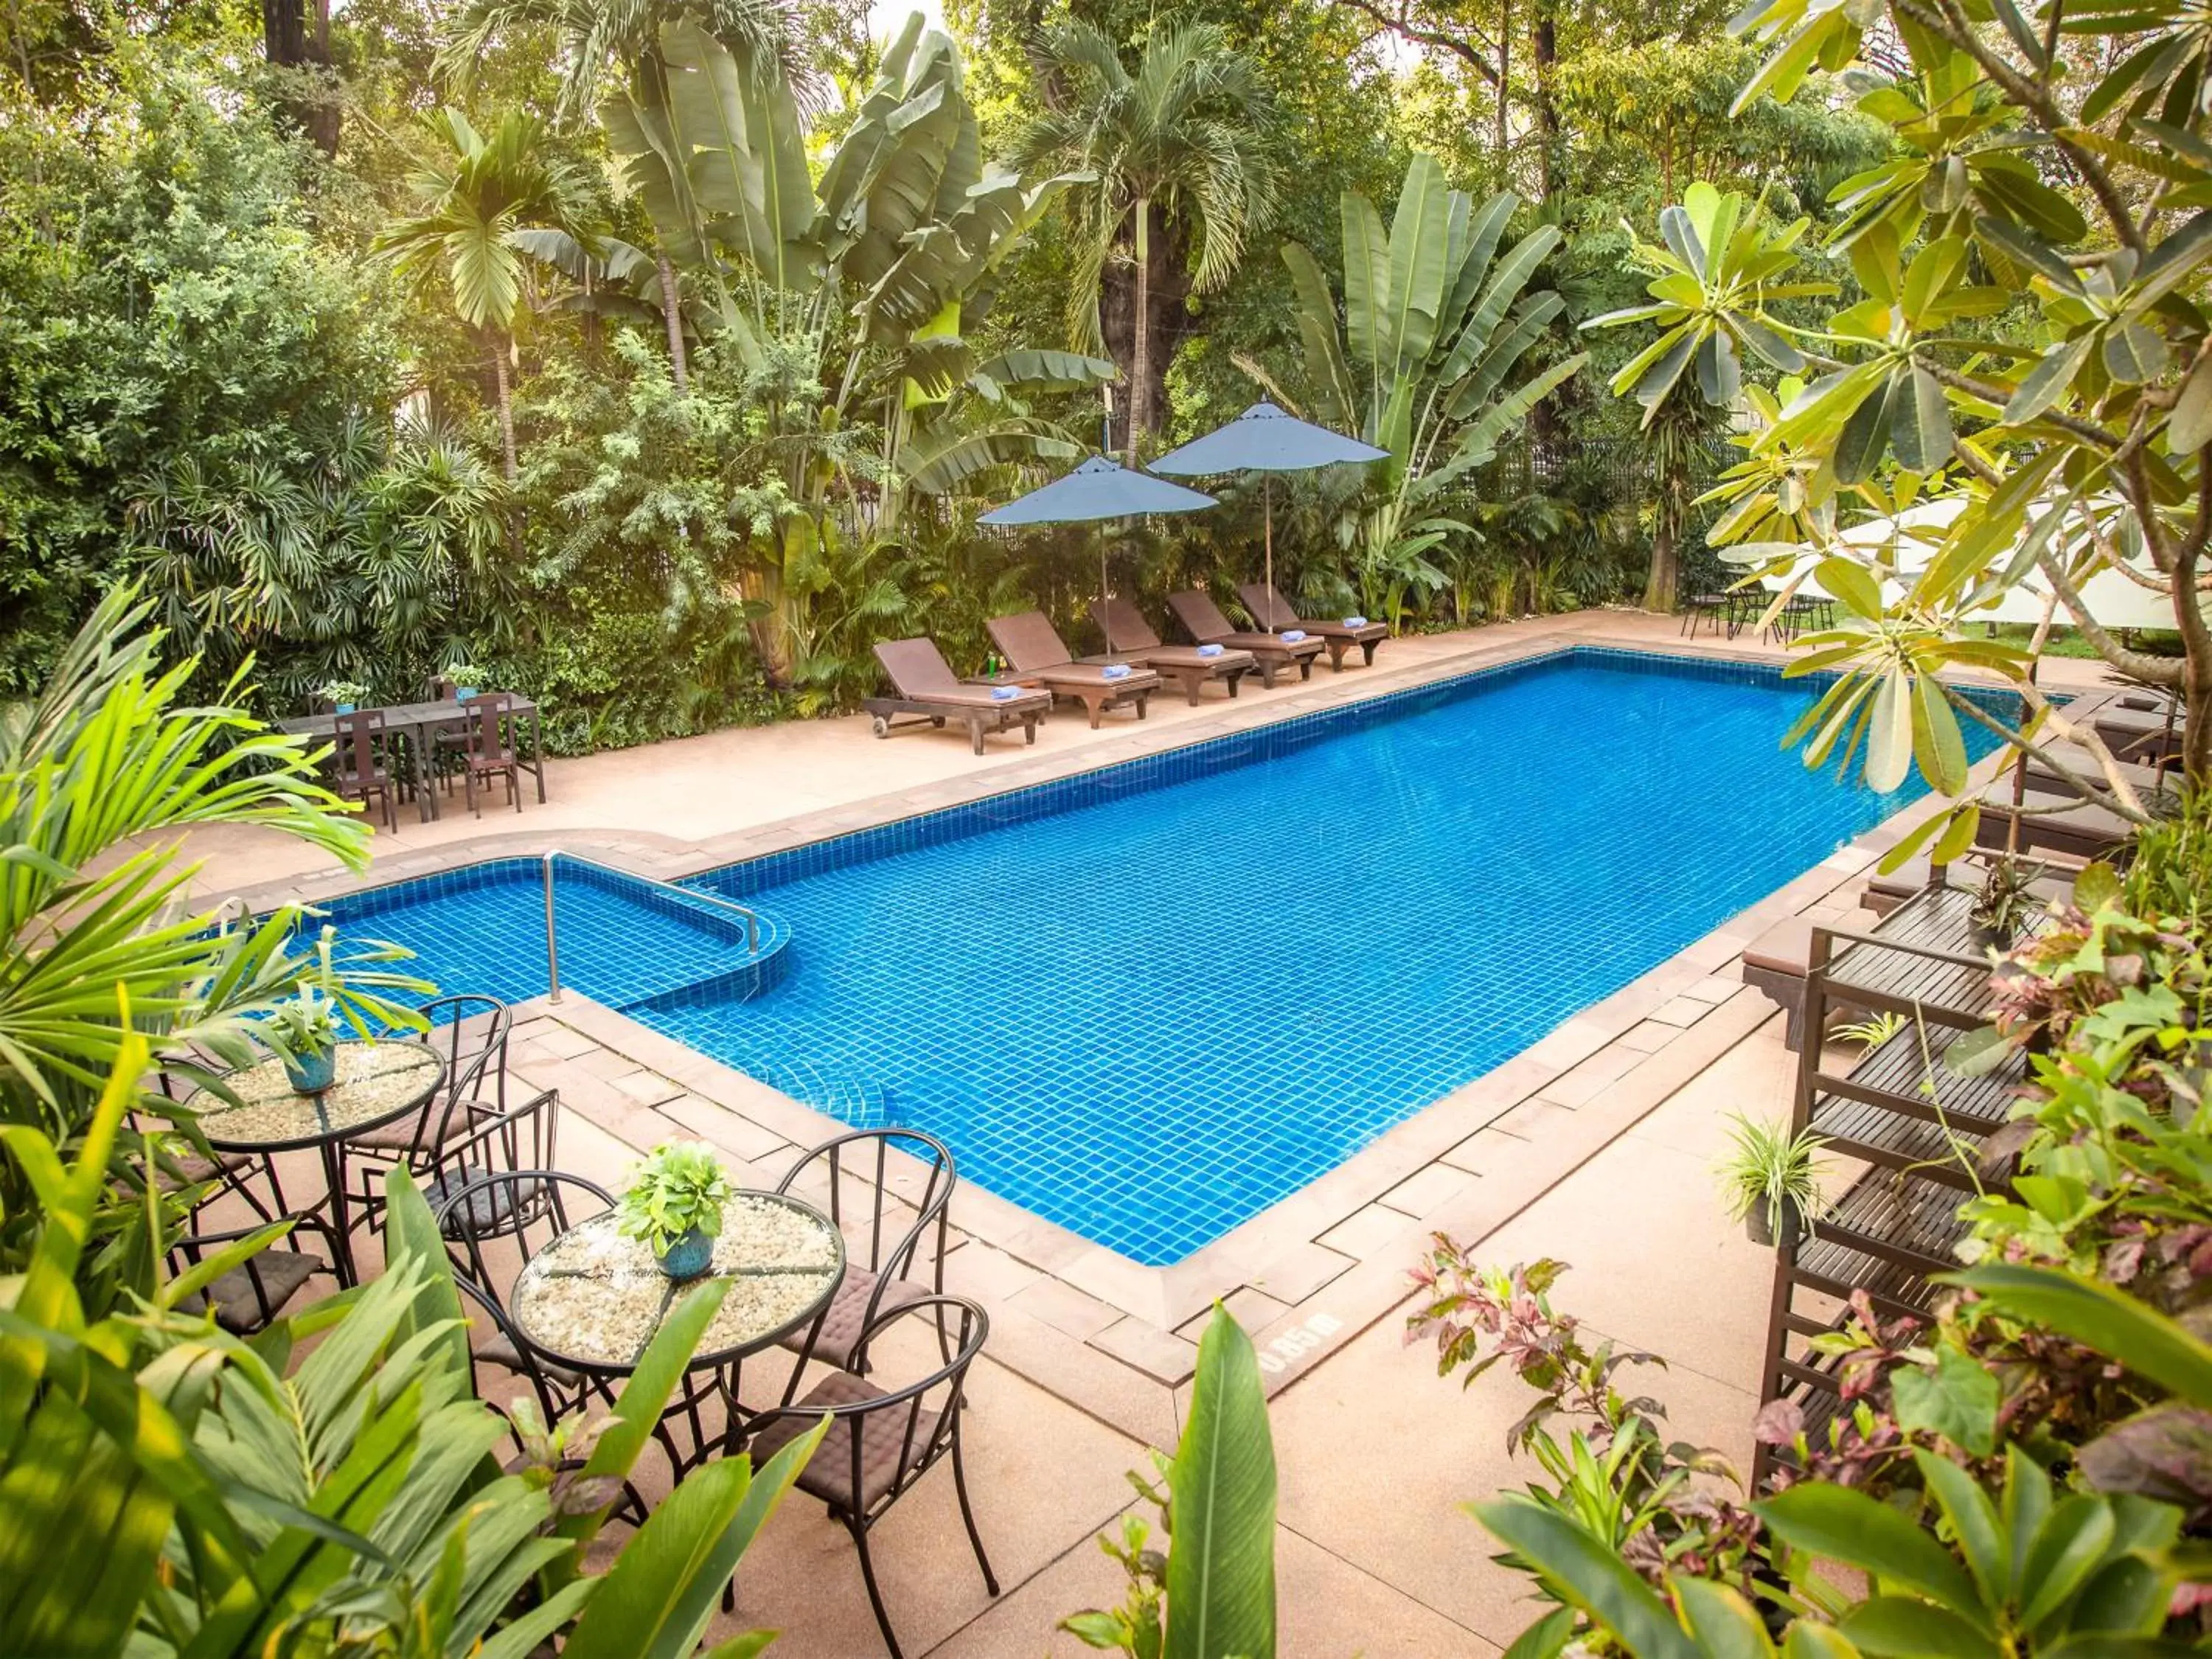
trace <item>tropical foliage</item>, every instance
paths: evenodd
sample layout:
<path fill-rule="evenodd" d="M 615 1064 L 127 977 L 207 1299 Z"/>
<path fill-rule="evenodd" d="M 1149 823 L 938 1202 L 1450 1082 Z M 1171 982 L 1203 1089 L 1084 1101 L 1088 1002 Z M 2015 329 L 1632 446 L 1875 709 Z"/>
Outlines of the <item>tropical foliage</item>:
<path fill-rule="evenodd" d="M 1139 1659 L 1203 1659 L 1214 1655 L 1271 1659 L 1277 1650 L 1274 1556 L 1276 1471 L 1261 1374 L 1249 1339 L 1226 1310 L 1218 1306 L 1201 1338 L 1182 1438 L 1174 1458 L 1152 1455 L 1166 1488 L 1133 1471 L 1132 1486 L 1172 1522 L 1172 1544 L 1164 1556 L 1149 1546 L 1152 1529 L 1139 1516 L 1126 1517 L 1120 1535 L 1100 1538 L 1101 1549 L 1121 1564 L 1129 1580 L 1128 1595 L 1119 1607 L 1073 1613 L 1061 1626 L 1092 1648 L 1127 1653 Z"/>
<path fill-rule="evenodd" d="M 94 1108 L 126 1052 L 149 1040 L 160 1066 L 185 1086 L 253 1057 L 255 1037 L 281 1044 L 283 1033 L 265 1017 L 307 984 L 332 999 L 339 1017 L 359 1028 L 415 1021 L 385 994 L 420 988 L 390 965 L 395 952 L 364 944 L 337 949 L 291 908 L 243 921 L 191 902 L 193 866 L 176 861 L 177 839 L 197 825 L 256 825 L 365 867 L 366 830 L 319 781 L 307 744 L 270 732 L 234 706 L 195 707 L 183 695 L 198 665 L 189 659 L 164 669 L 164 635 L 147 625 L 150 605 L 126 586 L 103 599 L 36 700 L 11 707 L 0 729 L 0 845 L 7 848 L 0 900 L 0 1127 L 13 1156 L 0 1162 L 0 1273 L 22 1273 L 37 1255 L 55 1166 L 88 1157 Z M 146 1176 L 190 1122 L 131 1066 L 126 1102 L 150 1127 L 105 1135 L 91 1161 L 112 1178 L 94 1186 L 68 1261 L 85 1276 L 76 1293 L 93 1318 L 155 1291 L 177 1219 L 194 1194 Z"/>
<path fill-rule="evenodd" d="M 1504 193 L 1476 205 L 1467 193 L 1449 189 L 1434 157 L 1413 157 L 1387 237 L 1376 210 L 1364 196 L 1348 191 L 1342 203 L 1343 331 L 1325 275 L 1313 254 L 1293 242 L 1282 251 L 1301 302 L 1297 319 L 1314 416 L 1389 452 L 1367 489 L 1348 504 L 1338 535 L 1355 550 L 1355 580 L 1363 611 L 1400 624 L 1414 594 L 1443 587 L 1448 578 L 1427 556 L 1455 538 L 1471 542 L 1480 532 L 1458 516 L 1472 478 L 1542 398 L 1581 368 L 1584 358 L 1576 355 L 1516 380 L 1520 364 L 1565 306 L 1556 292 L 1523 296 L 1524 287 L 1560 239 L 1555 228 L 1540 226 L 1498 254 L 1516 199 Z"/>
<path fill-rule="evenodd" d="M 2033 650 L 1985 639 L 1977 623 L 2021 599 L 2078 629 L 2112 668 L 2182 699 L 2191 717 L 2184 770 L 2199 781 L 2212 773 L 2212 636 L 2203 602 L 2212 526 L 2197 507 L 2212 418 L 2202 300 L 2212 220 L 2198 210 L 2212 183 L 2201 111 L 2186 91 L 2199 22 L 2179 5 L 2051 7 L 2035 21 L 2007 5 L 1984 27 L 1960 10 L 1900 2 L 1889 16 L 1904 55 L 1855 79 L 1859 111 L 1891 130 L 1892 158 L 1835 184 L 1825 244 L 1853 278 L 1848 292 L 1811 261 L 1810 219 L 1775 214 L 1768 202 L 1700 184 L 1659 216 L 1663 245 L 1638 244 L 1651 301 L 1592 320 L 1658 329 L 1612 382 L 1655 416 L 1686 398 L 1734 406 L 1747 368 L 1790 379 L 1786 400 L 1752 404 L 1762 426 L 1727 486 L 1729 534 L 1785 526 L 1825 547 L 1817 566 L 1786 555 L 1769 566 L 1793 590 L 1809 579 L 1841 603 L 1844 623 L 1804 641 L 1801 671 L 1835 670 L 1834 685 L 1799 731 L 1808 763 L 1861 764 L 1875 787 L 1892 787 L 1914 769 L 1946 793 L 1965 787 L 1960 707 L 1936 676 L 1956 667 L 1996 670 L 2026 687 L 2027 720 L 2008 729 L 2015 741 L 2078 741 L 2100 765 L 2078 769 L 2077 792 L 2140 823 L 2149 811 L 2092 734 L 2072 726 L 2030 684 Z M 1815 69 L 1849 64 L 1881 12 L 1777 0 L 1746 9 L 1736 27 L 1769 51 L 1736 101 L 1793 93 Z M 2084 597 L 2098 577 L 2162 600 L 2181 654 L 2156 657 L 2123 640 Z M 1835 539 L 1850 516 L 1943 506 L 1949 514 L 1905 557 L 1894 541 L 1855 549 Z M 1928 828 L 1940 859 L 1971 841 L 1978 812 L 1971 801 Z M 2078 84 L 2060 78 L 2069 53 L 2112 36 L 2127 49 Z M 2039 153 L 2080 185 L 2069 194 L 2029 158 Z"/>
<path fill-rule="evenodd" d="M 91 1236 L 149 1048 L 133 1035 L 116 1049 L 114 1071 L 67 1163 L 40 1131 L 15 1123 L 0 1129 L 9 1158 L 34 1179 L 34 1243 L 0 1310 L 0 1643 L 11 1651 L 63 1655 L 403 1652 L 422 1655 L 526 1656 L 564 1632 L 563 1652 L 612 1658 L 690 1654 L 717 1607 L 722 1586 L 820 1438 L 820 1427 L 787 1447 L 756 1478 L 744 1457 L 715 1461 L 679 1485 L 601 1569 L 586 1561 L 725 1286 L 702 1286 L 665 1323 L 588 1448 L 572 1438 L 510 1473 L 492 1455 L 509 1434 L 507 1420 L 474 1398 L 462 1309 L 436 1223 L 403 1168 L 390 1177 L 386 1270 L 356 1295 L 313 1308 L 246 1342 L 224 1334 L 197 1307 L 208 1285 L 283 1230 L 268 1228 L 100 1316 L 79 1296 Z"/>
<path fill-rule="evenodd" d="M 2208 1573 L 2200 1538 L 2212 1491 L 2212 1352 L 2196 1330 L 2212 1268 L 2203 1074 L 2191 1060 L 2212 1031 L 2212 977 L 2196 896 L 2208 811 L 2198 796 L 2185 817 L 2150 834 L 2128 879 L 2093 865 L 2045 931 L 2018 948 L 1995 984 L 1994 1026 L 1956 1046 L 1942 1063 L 1972 1073 L 2026 1051 L 2030 1086 L 1987 1153 L 2015 1172 L 1962 1203 L 1964 1266 L 1929 1319 L 1885 1318 L 1863 1291 L 1837 1329 L 1811 1345 L 1839 1387 L 1841 1407 L 1814 1418 L 1786 1396 L 1759 1413 L 1756 1437 L 1780 1455 L 1771 1484 L 1755 1494 L 1709 1455 L 1663 1443 L 1659 1402 L 1613 1386 L 1617 1369 L 1648 1358 L 1589 1347 L 1548 1299 L 1559 1264 L 1486 1273 L 1446 1241 L 1419 1277 L 1431 1294 L 1414 1324 L 1436 1334 L 1443 1370 L 1510 1363 L 1540 1396 L 1515 1434 L 1542 1470 L 1526 1492 L 1473 1506 L 1555 1605 L 1522 1638 L 1524 1653 L 1555 1654 L 1569 1644 L 1649 1656 L 1719 1651 L 1800 1654 L 2172 1652 L 2197 1650 Z M 1821 1560 L 1864 1574 L 1863 1592 L 1814 1569 Z"/>

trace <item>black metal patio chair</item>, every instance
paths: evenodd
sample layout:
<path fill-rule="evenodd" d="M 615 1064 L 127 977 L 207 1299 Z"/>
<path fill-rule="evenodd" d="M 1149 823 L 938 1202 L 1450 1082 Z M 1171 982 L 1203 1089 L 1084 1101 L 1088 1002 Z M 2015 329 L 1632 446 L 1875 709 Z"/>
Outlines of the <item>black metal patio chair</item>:
<path fill-rule="evenodd" d="M 825 1207 L 832 1222 L 844 1232 L 849 1209 L 855 1231 L 864 1231 L 866 1251 L 853 1249 L 850 1231 L 846 1273 L 809 1348 L 807 1332 L 794 1333 L 781 1345 L 836 1366 L 864 1370 L 857 1357 L 860 1336 L 878 1314 L 943 1292 L 949 1205 L 957 1178 L 952 1155 L 941 1141 L 916 1129 L 859 1129 L 835 1138 L 800 1154 L 775 1189 L 787 1194 L 811 1172 L 828 1178 Z M 890 1160 L 896 1150 L 920 1163 L 919 1191 L 899 1194 L 891 1190 L 895 1181 L 914 1187 L 914 1178 Z M 860 1203 L 848 1204 L 848 1182 L 857 1179 L 865 1191 Z"/>
<path fill-rule="evenodd" d="M 875 1617 L 891 1659 L 903 1657 L 878 1584 L 868 1541 L 872 1529 L 933 1466 L 949 1458 L 963 1520 L 988 1592 L 995 1597 L 1000 1592 L 975 1518 L 964 1473 L 961 1435 L 966 1374 L 988 1337 L 988 1319 L 982 1308 L 955 1296 L 931 1295 L 876 1314 L 859 1333 L 853 1368 L 830 1370 L 794 1404 L 761 1413 L 746 1425 L 747 1449 L 757 1468 L 827 1415 L 832 1419 L 822 1442 L 796 1479 L 797 1488 L 820 1500 L 854 1539 Z M 885 1389 L 868 1374 L 871 1347 L 910 1317 L 928 1319 L 952 1353 L 939 1369 L 912 1382 Z"/>

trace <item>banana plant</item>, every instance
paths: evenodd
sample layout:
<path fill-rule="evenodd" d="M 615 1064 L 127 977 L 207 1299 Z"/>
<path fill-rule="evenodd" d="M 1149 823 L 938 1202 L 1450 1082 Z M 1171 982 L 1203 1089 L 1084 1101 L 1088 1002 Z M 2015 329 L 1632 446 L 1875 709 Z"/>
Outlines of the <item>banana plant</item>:
<path fill-rule="evenodd" d="M 1387 235 L 1376 207 L 1356 191 L 1341 197 L 1344 299 L 1341 313 L 1318 260 L 1298 243 L 1282 249 L 1299 304 L 1297 324 L 1315 414 L 1323 423 L 1358 433 L 1390 456 L 1376 465 L 1364 513 L 1347 530 L 1358 544 L 1363 604 L 1370 613 L 1395 619 L 1412 586 L 1441 587 L 1446 579 L 1424 556 L 1449 537 L 1475 533 L 1453 511 L 1454 493 L 1468 473 L 1493 458 L 1500 440 L 1587 360 L 1577 354 L 1508 386 L 1522 360 L 1565 307 L 1558 294 L 1522 295 L 1528 280 L 1561 239 L 1556 227 L 1542 226 L 1498 253 L 1518 198 L 1501 192 L 1477 206 L 1467 193 L 1449 189 L 1436 158 L 1417 153 L 1410 162 Z"/>
<path fill-rule="evenodd" d="M 1839 1659 L 1940 1654 L 1966 1659 L 2009 1659 L 2026 1654 L 2100 1654 L 2139 1659 L 2197 1652 L 2193 1644 L 2160 1637 L 2171 1599 L 2185 1574 L 2176 1547 L 2183 1516 L 2178 1508 L 2129 1494 L 2057 1493 L 2049 1474 L 2017 1447 L 2008 1449 L 2002 1486 L 1990 1493 L 1959 1465 L 1925 1451 L 1916 1453 L 1930 1511 L 1925 1522 L 1859 1490 L 1814 1481 L 1755 1505 L 1800 1607 L 1778 1651 L 1791 1659 Z M 1697 1659 L 1699 1655 L 1775 1656 L 1766 1620 L 1737 1588 L 1686 1576 L 1669 1577 L 1663 1597 L 1601 1542 L 1565 1517 L 1517 1495 L 1476 1504 L 1477 1515 L 1565 1604 L 1514 1644 L 1518 1659 L 1547 1659 L 1565 1650 L 1584 1620 L 1640 1659 Z M 1865 1576 L 1869 1593 L 1848 1601 L 1813 1576 L 1814 1561 L 1835 1562 Z"/>
<path fill-rule="evenodd" d="M 1174 1459 L 1158 1458 L 1169 1486 L 1166 1495 L 1134 1473 L 1130 1479 L 1169 1518 L 1172 1542 L 1164 1560 L 1147 1546 L 1149 1527 L 1136 1516 L 1126 1520 L 1121 1538 L 1101 1537 L 1101 1548 L 1121 1563 L 1131 1581 L 1128 1596 L 1119 1608 L 1078 1613 L 1061 1626 L 1093 1649 L 1126 1652 L 1142 1659 L 1273 1659 L 1276 1650 L 1274 1547 L 1277 1482 L 1264 1386 L 1250 1339 L 1218 1304 L 1200 1342 L 1185 1431 Z"/>
<path fill-rule="evenodd" d="M 429 1659 L 523 1659 L 565 1631 L 564 1652 L 587 1659 L 684 1659 L 697 1644 L 731 1572 L 820 1437 L 818 1426 L 755 1476 L 743 1458 L 713 1463 L 681 1484 L 601 1572 L 585 1569 L 583 1556 L 715 1306 L 716 1291 L 694 1291 L 652 1344 L 580 1480 L 563 1486 L 550 1468 L 502 1473 L 495 1454 L 508 1426 L 473 1396 L 461 1310 L 434 1219 L 403 1169 L 388 1182 L 391 1257 L 385 1274 L 245 1342 L 189 1310 L 209 1285 L 286 1231 L 269 1226 L 161 1285 L 133 1313 L 88 1320 L 75 1279 L 147 1047 L 130 1036 L 72 1162 L 31 1126 L 0 1127 L 0 1144 L 35 1187 L 40 1236 L 28 1269 L 0 1290 L 0 1651 L 92 1656 L 391 1651 Z"/>
<path fill-rule="evenodd" d="M 727 44 L 687 19 L 664 26 L 653 66 L 601 112 L 625 186 L 640 195 L 659 241 L 711 300 L 701 323 L 729 337 L 751 374 L 801 363 L 824 400 L 808 428 L 788 433 L 786 485 L 812 528 L 763 538 L 747 596 L 761 604 L 763 651 L 780 679 L 795 678 L 812 623 L 787 550 L 826 548 L 838 538 L 827 507 L 832 492 L 856 481 L 830 459 L 832 434 L 870 421 L 881 434 L 881 467 L 866 480 L 878 498 L 877 532 L 894 534 L 908 495 L 970 491 L 1006 465 L 1073 459 L 1082 450 L 1063 429 L 1032 412 L 1032 397 L 1097 386 L 1116 374 L 1112 363 L 1066 352 L 1016 351 L 979 362 L 960 330 L 989 307 L 998 267 L 1068 179 L 1030 182 L 983 165 L 980 130 L 955 45 L 915 15 L 890 46 L 817 182 L 808 167 L 805 131 L 786 82 L 757 74 Z"/>

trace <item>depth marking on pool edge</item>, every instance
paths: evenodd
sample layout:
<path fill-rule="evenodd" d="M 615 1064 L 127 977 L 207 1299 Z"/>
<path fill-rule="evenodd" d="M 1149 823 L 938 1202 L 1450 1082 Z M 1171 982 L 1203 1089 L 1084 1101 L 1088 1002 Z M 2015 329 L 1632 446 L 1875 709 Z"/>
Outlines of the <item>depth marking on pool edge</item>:
<path fill-rule="evenodd" d="M 1261 1369 L 1271 1374 L 1281 1372 L 1298 1358 L 1321 1346 L 1328 1338 L 1344 1328 L 1341 1321 L 1325 1312 L 1316 1314 L 1268 1342 L 1257 1356 Z"/>

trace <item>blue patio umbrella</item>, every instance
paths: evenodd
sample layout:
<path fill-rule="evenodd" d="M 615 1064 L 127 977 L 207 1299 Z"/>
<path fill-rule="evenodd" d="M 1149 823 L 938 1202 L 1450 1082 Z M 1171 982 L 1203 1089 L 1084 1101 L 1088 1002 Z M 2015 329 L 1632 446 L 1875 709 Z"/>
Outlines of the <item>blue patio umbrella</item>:
<path fill-rule="evenodd" d="M 1273 472 L 1304 471 L 1336 464 L 1370 462 L 1387 458 L 1389 452 L 1293 416 L 1265 399 L 1227 423 L 1157 459 L 1151 465 L 1158 471 L 1185 476 L 1258 471 L 1263 474 L 1263 518 L 1267 583 L 1272 591 L 1272 477 Z"/>
<path fill-rule="evenodd" d="M 979 523 L 995 526 L 1092 522 L 1152 514 L 1189 512 L 1217 504 L 1213 497 L 1155 477 L 1144 471 L 1129 469 L 1102 456 L 1094 456 L 1069 473 L 978 518 Z M 1105 540 L 1099 538 L 1102 611 L 1108 594 Z M 1107 643 L 1109 656 L 1114 649 L 1109 630 Z"/>

